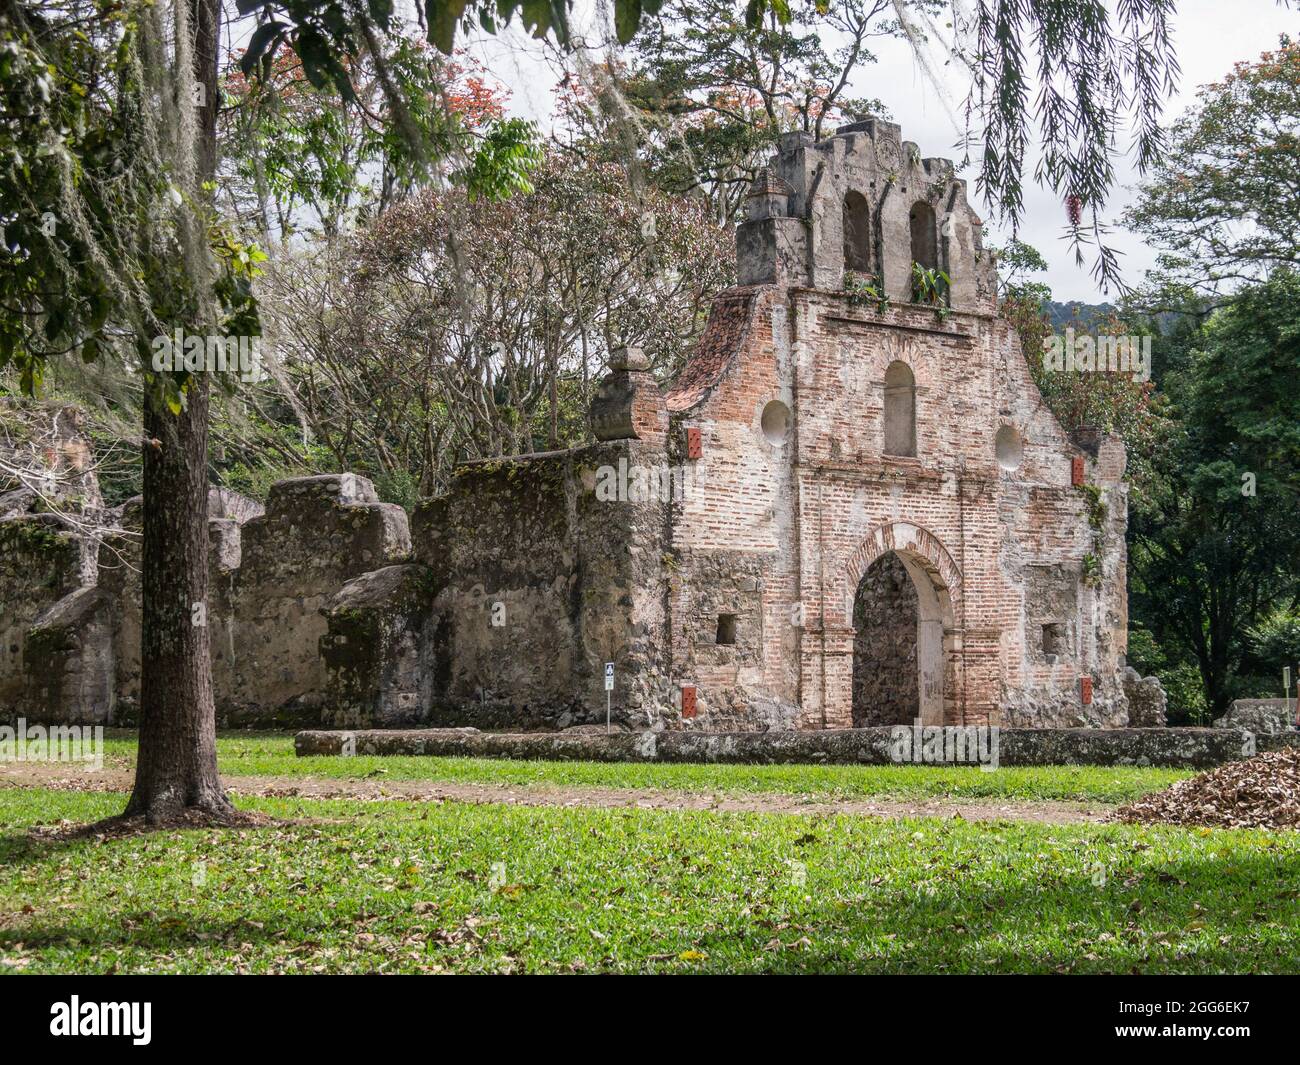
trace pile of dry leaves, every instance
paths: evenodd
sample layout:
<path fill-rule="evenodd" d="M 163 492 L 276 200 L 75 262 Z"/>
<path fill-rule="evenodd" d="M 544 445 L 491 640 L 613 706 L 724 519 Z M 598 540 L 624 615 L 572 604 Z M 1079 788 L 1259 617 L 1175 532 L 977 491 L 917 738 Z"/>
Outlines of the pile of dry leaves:
<path fill-rule="evenodd" d="M 1166 790 L 1149 794 L 1118 809 L 1113 818 L 1123 822 L 1164 823 L 1221 827 L 1254 827 L 1287 828 L 1300 827 L 1300 749 L 1289 748 L 1230 763 L 1174 784 Z"/>

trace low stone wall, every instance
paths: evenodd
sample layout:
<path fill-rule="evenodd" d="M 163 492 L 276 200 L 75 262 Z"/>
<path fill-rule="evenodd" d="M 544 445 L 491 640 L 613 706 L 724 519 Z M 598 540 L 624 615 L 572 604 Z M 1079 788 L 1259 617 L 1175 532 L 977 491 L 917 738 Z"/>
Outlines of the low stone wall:
<path fill-rule="evenodd" d="M 885 727 L 821 731 L 699 733 L 676 731 L 595 734 L 584 732 L 538 733 L 487 733 L 469 729 L 302 731 L 294 739 L 298 756 L 341 755 L 351 739 L 357 755 L 465 756 L 560 761 L 797 764 L 894 765 L 895 729 Z M 1300 732 L 1258 737 L 1231 729 L 998 729 L 998 764 L 1002 766 L 1066 765 L 1147 766 L 1202 769 L 1245 757 L 1258 750 L 1300 745 Z"/>

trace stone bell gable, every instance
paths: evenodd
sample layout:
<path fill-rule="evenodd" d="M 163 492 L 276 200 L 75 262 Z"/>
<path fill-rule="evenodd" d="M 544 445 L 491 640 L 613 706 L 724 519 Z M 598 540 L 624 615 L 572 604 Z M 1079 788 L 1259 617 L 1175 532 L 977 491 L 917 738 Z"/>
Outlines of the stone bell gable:
<path fill-rule="evenodd" d="M 996 289 L 993 259 L 983 246 L 982 222 L 967 203 L 965 182 L 955 177 L 953 163 L 943 158 L 923 158 L 915 143 L 901 141 L 900 127 L 874 118 L 840 127 L 833 136 L 817 142 L 809 132 L 784 135 L 778 153 L 753 184 L 746 200 L 746 218 L 737 231 L 738 280 L 741 285 L 780 284 L 834 290 L 843 289 L 846 271 L 883 281 L 883 293 L 894 302 L 909 302 L 912 297 L 912 263 L 943 271 L 951 278 L 950 306 L 956 309 L 991 309 Z"/>

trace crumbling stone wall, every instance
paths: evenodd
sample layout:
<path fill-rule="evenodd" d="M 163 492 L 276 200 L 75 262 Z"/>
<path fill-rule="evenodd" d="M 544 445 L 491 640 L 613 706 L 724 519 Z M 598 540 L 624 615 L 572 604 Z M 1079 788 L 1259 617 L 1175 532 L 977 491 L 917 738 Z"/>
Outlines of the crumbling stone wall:
<path fill-rule="evenodd" d="M 414 562 L 353 581 L 326 606 L 328 633 L 321 644 L 328 671 L 328 713 L 340 724 L 424 722 L 485 727 L 563 728 L 604 723 L 607 711 L 604 665 L 612 663 L 616 672 L 607 712 L 618 727 L 662 728 L 672 709 L 674 690 L 664 648 L 668 642 L 666 599 L 672 572 L 663 544 L 672 502 L 685 486 L 674 483 L 666 449 L 667 411 L 643 356 L 632 350 L 617 352 L 592 404 L 591 421 L 598 443 L 572 450 L 461 464 L 447 494 L 419 505 L 413 519 Z"/>
<path fill-rule="evenodd" d="M 328 631 L 323 608 L 347 581 L 368 571 L 406 560 L 412 550 L 407 515 L 400 506 L 380 502 L 371 481 L 351 473 L 291 479 L 275 483 L 268 496 L 265 514 L 248 519 L 240 528 L 240 559 L 232 589 L 233 619 L 228 643 L 230 687 L 219 706 L 231 722 L 249 720 L 266 721 L 270 707 L 286 720 L 319 721 L 326 687 L 326 669 L 320 653 L 320 640 Z"/>
<path fill-rule="evenodd" d="M 93 586 L 96 574 L 95 559 L 90 545 L 66 519 L 54 514 L 36 514 L 0 521 L 0 715 L 7 719 L 23 716 L 36 720 L 85 720 L 81 711 L 46 717 L 43 699 L 67 688 L 84 690 L 96 700 L 112 685 L 98 685 L 94 676 L 95 662 L 82 660 L 63 636 L 73 615 L 69 608 L 58 609 L 64 598 L 76 596 L 76 616 L 97 625 L 104 604 L 96 597 L 77 594 Z"/>
<path fill-rule="evenodd" d="M 322 608 L 352 578 L 410 557 L 410 537 L 404 510 L 378 501 L 370 481 L 348 474 L 285 480 L 272 487 L 267 508 L 235 493 L 214 488 L 209 497 L 210 597 L 195 620 L 211 628 L 214 688 L 219 720 L 223 725 L 319 723 L 325 698 L 326 670 L 319 643 L 328 630 Z M 140 557 L 141 502 L 137 499 L 122 506 L 115 525 L 102 530 L 73 529 L 65 520 L 49 514 L 0 522 L 0 596 L 5 654 L 0 660 L 0 709 L 38 720 L 127 724 L 136 720 L 142 671 Z"/>
<path fill-rule="evenodd" d="M 320 638 L 320 648 L 327 679 L 322 721 L 340 727 L 389 727 L 425 721 L 441 687 L 434 657 L 437 627 L 431 608 L 434 592 L 431 569 L 418 563 L 405 563 L 370 571 L 348 581 L 323 607 L 328 632 Z"/>
<path fill-rule="evenodd" d="M 605 720 L 604 663 L 615 663 L 613 719 L 652 728 L 663 696 L 659 654 L 664 624 L 662 563 L 655 548 L 662 535 L 665 508 L 658 498 L 636 498 L 637 471 L 660 471 L 664 466 L 663 450 L 655 444 L 627 438 L 564 452 L 464 465 L 449 494 L 418 507 L 414 521 L 415 555 L 431 572 L 434 624 L 433 691 L 428 706 L 429 719 L 444 723 L 560 727 Z M 599 491 L 614 477 L 613 498 Z"/>

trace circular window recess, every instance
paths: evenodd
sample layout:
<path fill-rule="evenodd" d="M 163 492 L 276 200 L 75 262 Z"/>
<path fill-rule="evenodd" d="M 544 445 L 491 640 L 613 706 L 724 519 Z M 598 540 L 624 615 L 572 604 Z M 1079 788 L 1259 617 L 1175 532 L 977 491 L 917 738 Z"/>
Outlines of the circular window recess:
<path fill-rule="evenodd" d="M 1011 471 L 1019 467 L 1023 459 L 1023 441 L 1020 435 L 1012 425 L 1003 425 L 998 431 L 996 437 L 996 456 L 998 464 L 1003 470 Z"/>
<path fill-rule="evenodd" d="M 773 400 L 766 404 L 761 414 L 761 429 L 765 438 L 770 444 L 779 445 L 785 442 L 791 428 L 791 413 L 788 407 L 779 400 Z"/>

